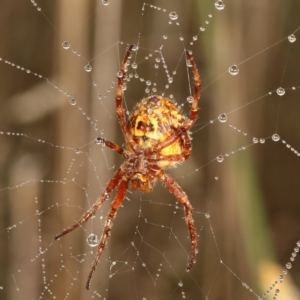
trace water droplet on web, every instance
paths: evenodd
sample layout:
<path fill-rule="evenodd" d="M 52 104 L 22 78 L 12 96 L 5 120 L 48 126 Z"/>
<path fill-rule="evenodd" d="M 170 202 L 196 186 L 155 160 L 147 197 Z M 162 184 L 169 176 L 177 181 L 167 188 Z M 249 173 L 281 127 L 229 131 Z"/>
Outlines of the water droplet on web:
<path fill-rule="evenodd" d="M 297 244 L 298 247 L 300 247 L 300 241 L 298 241 Z"/>
<path fill-rule="evenodd" d="M 264 138 L 260 138 L 259 142 L 262 144 L 266 143 L 265 142 L 265 139 Z"/>
<path fill-rule="evenodd" d="M 169 83 L 172 83 L 173 82 L 173 78 L 169 77 L 168 80 Z"/>
<path fill-rule="evenodd" d="M 178 18 L 178 14 L 174 11 L 172 11 L 169 15 L 170 19 L 173 20 L 177 20 Z"/>
<path fill-rule="evenodd" d="M 178 284 L 178 286 L 182 287 L 183 285 L 184 284 L 180 281 Z"/>
<path fill-rule="evenodd" d="M 147 80 L 146 83 L 147 86 L 150 86 L 151 85 L 151 81 L 149 80 Z"/>
<path fill-rule="evenodd" d="M 133 45 L 132 50 L 132 51 L 136 51 L 140 48 L 136 45 Z"/>
<path fill-rule="evenodd" d="M 186 60 L 186 64 L 188 67 L 192 67 L 193 66 L 191 61 L 188 59 Z"/>
<path fill-rule="evenodd" d="M 167 35 L 163 35 L 163 39 L 167 39 L 169 37 Z"/>
<path fill-rule="evenodd" d="M 276 91 L 279 96 L 283 96 L 285 93 L 285 89 L 281 87 L 279 87 Z"/>
<path fill-rule="evenodd" d="M 277 134 L 273 134 L 272 136 L 272 140 L 276 142 L 280 140 L 280 136 Z"/>
<path fill-rule="evenodd" d="M 62 47 L 67 50 L 68 49 L 70 48 L 70 45 L 68 41 L 64 41 L 62 44 Z"/>
<path fill-rule="evenodd" d="M 77 101 L 73 98 L 71 99 L 69 100 L 71 101 L 69 101 L 71 105 L 74 105 L 72 106 L 76 105 Z"/>
<path fill-rule="evenodd" d="M 109 3 L 109 0 L 102 0 L 102 4 L 106 6 L 109 5 L 110 1 Z"/>
<path fill-rule="evenodd" d="M 259 140 L 257 139 L 259 138 L 253 137 L 252 141 L 254 142 L 252 143 L 258 143 Z"/>
<path fill-rule="evenodd" d="M 120 71 L 117 72 L 117 77 L 120 78 L 124 77 L 123 76 L 123 73 Z"/>
<path fill-rule="evenodd" d="M 224 3 L 220 0 L 216 1 L 218 2 L 215 2 L 215 8 L 218 10 L 223 10 L 225 7 Z"/>
<path fill-rule="evenodd" d="M 92 70 L 92 66 L 89 64 L 87 64 L 84 68 L 86 72 L 91 72 Z"/>
<path fill-rule="evenodd" d="M 187 97 L 187 102 L 189 103 L 193 103 L 193 99 L 194 100 L 192 96 L 188 96 L 190 97 Z"/>
<path fill-rule="evenodd" d="M 296 36 L 293 34 L 289 35 L 288 38 L 289 42 L 294 43 L 296 40 Z"/>
<path fill-rule="evenodd" d="M 100 137 L 98 137 L 95 139 L 95 143 L 98 145 L 104 145 L 105 143 L 104 144 L 104 139 Z"/>
<path fill-rule="evenodd" d="M 201 32 L 205 31 L 205 28 L 201 26 L 199 29 L 201 30 L 199 31 L 203 31 Z"/>
<path fill-rule="evenodd" d="M 133 69 L 137 69 L 138 66 L 136 62 L 135 62 L 134 63 L 133 62 L 131 66 Z"/>
<path fill-rule="evenodd" d="M 87 238 L 86 240 L 88 245 L 91 247 L 96 247 L 99 243 L 99 241 L 97 235 L 94 234 L 90 234 Z"/>
<path fill-rule="evenodd" d="M 229 67 L 228 71 L 230 74 L 235 76 L 236 75 L 239 73 L 239 69 L 238 69 L 237 65 L 231 65 L 233 66 Z"/>
<path fill-rule="evenodd" d="M 205 216 L 206 218 L 210 218 L 210 214 L 208 213 L 206 213 Z"/>
<path fill-rule="evenodd" d="M 292 268 L 292 264 L 290 262 L 286 264 L 286 267 L 287 269 L 291 269 Z"/>
<path fill-rule="evenodd" d="M 80 154 L 81 153 L 80 149 L 77 148 L 74 150 L 75 154 Z"/>
<path fill-rule="evenodd" d="M 222 162 L 224 161 L 224 157 L 221 155 L 220 155 L 216 157 L 216 160 L 221 163 Z"/>
<path fill-rule="evenodd" d="M 227 121 L 227 115 L 224 113 L 223 113 L 218 116 L 218 120 L 223 123 Z"/>

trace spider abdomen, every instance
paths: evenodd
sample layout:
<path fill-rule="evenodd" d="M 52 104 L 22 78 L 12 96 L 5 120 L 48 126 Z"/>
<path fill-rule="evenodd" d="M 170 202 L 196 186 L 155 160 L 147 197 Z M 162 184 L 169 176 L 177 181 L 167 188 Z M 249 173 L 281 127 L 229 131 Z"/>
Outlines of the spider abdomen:
<path fill-rule="evenodd" d="M 143 149 L 152 148 L 157 144 L 164 141 L 175 133 L 183 126 L 184 118 L 180 110 L 171 99 L 161 96 L 155 95 L 157 96 L 152 96 L 142 99 L 135 107 L 132 113 L 130 114 L 127 126 L 130 133 L 136 143 Z M 184 133 L 184 137 L 179 138 L 175 142 L 164 148 L 158 153 L 153 153 L 159 155 L 184 155 L 185 159 L 189 156 L 191 149 L 190 144 L 190 137 L 188 133 Z M 173 166 L 180 161 L 161 160 L 157 164 L 163 168 Z"/>

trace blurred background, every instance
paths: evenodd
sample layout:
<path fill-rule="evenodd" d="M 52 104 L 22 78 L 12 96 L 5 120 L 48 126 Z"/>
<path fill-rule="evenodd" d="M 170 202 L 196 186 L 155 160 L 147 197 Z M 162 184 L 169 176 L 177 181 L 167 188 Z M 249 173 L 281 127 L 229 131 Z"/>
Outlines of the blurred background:
<path fill-rule="evenodd" d="M 299 173 L 300 169 L 299 110 L 300 54 L 298 33 L 300 4 L 296 1 L 259 0 L 197 1 L 135 1 L 129 4 L 119 1 L 72 1 L 68 0 L 45 2 L 1 0 L 0 5 L 0 91 L 0 250 L 1 254 L 0 289 L 1 299 L 85 299 L 93 298 L 118 299 L 256 299 L 265 293 L 267 299 L 300 299 L 300 261 L 297 255 L 300 245 L 300 202 Z M 191 158 L 176 169 L 168 170 L 187 194 L 194 209 L 194 216 L 199 238 L 199 251 L 195 268 L 189 273 L 185 272 L 190 246 L 182 207 L 160 182 L 151 194 L 129 191 L 116 218 L 108 246 L 93 277 L 90 291 L 85 291 L 85 284 L 96 249 L 85 242 L 91 234 L 101 235 L 105 218 L 113 196 L 103 205 L 94 218 L 80 228 L 55 242 L 54 236 L 75 222 L 95 201 L 123 159 L 112 151 L 94 143 L 95 137 L 102 136 L 123 146 L 124 142 L 115 114 L 116 75 L 128 44 L 140 45 L 130 62 L 138 62 L 138 70 L 129 69 L 132 76 L 125 92 L 125 108 L 130 112 L 136 103 L 146 96 L 146 79 L 151 81 L 151 88 L 174 98 L 187 115 L 190 107 L 186 100 L 193 89 L 192 73 L 186 67 L 183 49 L 191 49 L 202 79 L 199 119 L 193 128 L 193 152 Z M 155 68 L 155 57 L 160 57 L 160 48 L 167 67 Z M 236 63 L 239 73 L 234 77 L 226 70 Z M 226 113 L 228 120 L 224 123 L 219 122 L 218 115 Z M 166 89 L 168 81 L 165 68 L 174 80 Z M 280 97 L 275 91 L 281 86 L 286 93 Z M 177 12 L 177 20 L 169 19 L 169 12 Z M 277 132 L 281 140 L 275 143 L 271 137 Z M 61 46 L 66 40 L 71 45 L 67 50 Z M 92 72 L 85 72 L 85 65 L 92 65 Z M 296 41 L 291 43 L 287 37 L 295 34 Z M 218 155 L 223 155 L 223 163 L 215 161 Z"/>

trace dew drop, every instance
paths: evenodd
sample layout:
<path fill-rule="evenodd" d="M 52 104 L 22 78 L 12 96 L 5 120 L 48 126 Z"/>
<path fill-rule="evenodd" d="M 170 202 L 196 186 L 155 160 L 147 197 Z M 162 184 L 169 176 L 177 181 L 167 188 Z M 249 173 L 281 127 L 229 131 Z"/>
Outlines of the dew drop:
<path fill-rule="evenodd" d="M 109 3 L 109 0 L 102 0 L 102 4 L 106 6 L 109 5 L 110 1 Z"/>
<path fill-rule="evenodd" d="M 218 120 L 223 123 L 227 121 L 227 115 L 224 113 L 223 113 L 218 116 Z"/>
<path fill-rule="evenodd" d="M 92 66 L 88 63 L 84 68 L 86 72 L 91 72 L 92 70 Z"/>
<path fill-rule="evenodd" d="M 187 102 L 189 103 L 193 103 L 194 99 L 192 96 L 188 96 L 190 97 L 187 97 Z"/>
<path fill-rule="evenodd" d="M 178 19 L 178 15 L 175 11 L 171 11 L 173 12 L 170 12 L 169 16 L 171 20 L 177 20 Z"/>
<path fill-rule="evenodd" d="M 95 143 L 98 145 L 104 145 L 105 143 L 104 144 L 104 139 L 100 137 L 98 137 L 95 139 Z"/>
<path fill-rule="evenodd" d="M 86 240 L 88 245 L 91 247 L 96 247 L 99 243 L 98 236 L 94 234 L 90 234 L 87 238 Z"/>
<path fill-rule="evenodd" d="M 62 44 L 63 49 L 67 49 L 66 50 L 70 48 L 70 45 L 68 41 L 64 41 Z"/>
<path fill-rule="evenodd" d="M 272 140 L 276 142 L 280 140 L 280 136 L 277 134 L 273 134 L 272 136 Z"/>
<path fill-rule="evenodd" d="M 259 140 L 257 139 L 259 138 L 253 137 L 252 141 L 254 142 L 252 143 L 258 143 Z"/>
<path fill-rule="evenodd" d="M 265 139 L 264 138 L 260 138 L 259 142 L 262 144 L 266 143 L 265 142 Z"/>
<path fill-rule="evenodd" d="M 73 106 L 77 104 L 77 101 L 73 98 L 71 99 L 69 100 L 71 101 L 69 101 L 72 106 L 73 104 Z"/>
<path fill-rule="evenodd" d="M 132 51 L 136 52 L 139 48 L 138 46 L 134 44 L 132 48 Z"/>
<path fill-rule="evenodd" d="M 120 78 L 124 77 L 123 76 L 123 73 L 120 71 L 117 72 L 117 77 Z"/>
<path fill-rule="evenodd" d="M 292 267 L 292 265 L 289 261 L 286 265 L 287 270 L 288 269 L 291 269 Z"/>
<path fill-rule="evenodd" d="M 279 87 L 276 91 L 279 96 L 283 96 L 285 93 L 285 89 L 281 87 Z"/>
<path fill-rule="evenodd" d="M 147 86 L 150 86 L 151 85 L 151 81 L 149 80 L 147 80 L 146 83 Z"/>
<path fill-rule="evenodd" d="M 74 150 L 75 154 L 80 154 L 81 153 L 80 149 L 77 148 Z"/>
<path fill-rule="evenodd" d="M 205 217 L 208 218 L 210 218 L 210 214 L 209 213 L 205 213 Z"/>
<path fill-rule="evenodd" d="M 168 83 L 172 83 L 173 82 L 173 78 L 171 77 L 168 78 Z"/>
<path fill-rule="evenodd" d="M 231 65 L 233 66 L 229 67 L 228 71 L 230 74 L 235 76 L 236 75 L 239 73 L 239 69 L 238 69 L 237 65 Z"/>
<path fill-rule="evenodd" d="M 215 2 L 215 8 L 218 10 L 223 10 L 225 7 L 224 3 L 220 0 L 216 1 L 218 2 Z"/>
<path fill-rule="evenodd" d="M 224 157 L 221 155 L 220 155 L 216 157 L 216 160 L 221 163 L 222 162 L 224 161 Z"/>
<path fill-rule="evenodd" d="M 296 40 L 296 36 L 293 34 L 289 35 L 288 38 L 289 42 L 294 43 Z"/>
<path fill-rule="evenodd" d="M 163 39 L 167 39 L 169 37 L 167 35 L 163 35 Z"/>
<path fill-rule="evenodd" d="M 131 66 L 133 69 L 137 69 L 138 66 L 136 62 L 135 62 L 134 63 L 133 62 Z"/>
<path fill-rule="evenodd" d="M 193 66 L 191 61 L 188 59 L 186 60 L 186 64 L 188 67 L 192 67 Z"/>
<path fill-rule="evenodd" d="M 201 32 L 205 31 L 205 29 L 202 25 L 199 29 L 201 30 L 199 31 L 203 31 Z"/>
<path fill-rule="evenodd" d="M 178 284 L 178 286 L 182 287 L 183 285 L 184 284 L 180 281 Z"/>

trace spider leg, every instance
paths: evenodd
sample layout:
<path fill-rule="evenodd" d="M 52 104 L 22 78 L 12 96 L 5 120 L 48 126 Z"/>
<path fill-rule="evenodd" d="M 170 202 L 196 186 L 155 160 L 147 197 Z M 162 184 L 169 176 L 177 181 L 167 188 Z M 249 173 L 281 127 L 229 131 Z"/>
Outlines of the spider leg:
<path fill-rule="evenodd" d="M 159 154 L 155 154 L 149 157 L 148 160 L 149 162 L 168 161 L 178 162 L 179 163 L 184 161 L 188 159 L 190 155 L 191 151 L 191 139 L 187 133 L 183 133 L 181 139 L 182 137 L 183 143 L 183 147 L 182 152 L 181 154 L 163 155 Z"/>
<path fill-rule="evenodd" d="M 193 56 L 188 52 L 190 51 L 186 51 L 186 53 L 192 65 L 194 77 L 194 89 L 193 102 L 191 106 L 190 115 L 188 119 L 184 122 L 180 129 L 164 141 L 160 143 L 159 143 L 154 147 L 151 150 L 150 148 L 146 150 L 147 155 L 158 152 L 164 148 L 172 144 L 181 137 L 185 134 L 187 134 L 187 131 L 191 129 L 191 128 L 194 124 L 198 116 L 198 104 L 200 96 L 201 90 L 201 79 L 196 65 L 194 61 Z"/>
<path fill-rule="evenodd" d="M 109 148 L 110 148 L 123 156 L 123 157 L 128 158 L 130 157 L 128 156 L 130 156 L 128 152 L 116 144 L 110 141 L 106 140 L 103 138 L 98 138 L 99 141 Z"/>
<path fill-rule="evenodd" d="M 104 191 L 102 192 L 97 200 L 90 209 L 86 211 L 78 221 L 78 222 L 74 224 L 75 225 L 69 227 L 60 233 L 55 236 L 55 240 L 56 240 L 68 233 L 74 230 L 78 227 L 82 225 L 84 223 L 92 216 L 93 216 L 103 203 L 109 196 L 110 194 L 119 183 L 124 173 L 121 169 L 121 167 L 120 167 L 108 184 Z"/>
<path fill-rule="evenodd" d="M 197 69 L 197 67 L 194 61 L 193 56 L 188 52 L 190 51 L 186 51 L 186 53 L 192 65 L 194 77 L 194 89 L 193 102 L 191 106 L 190 115 L 189 119 L 185 121 L 184 126 L 186 129 L 186 131 L 190 129 L 194 124 L 198 116 L 198 103 L 200 98 L 201 88 L 201 79 Z"/>
<path fill-rule="evenodd" d="M 134 141 L 127 128 L 126 124 L 125 111 L 122 105 L 123 99 L 123 88 L 124 80 L 126 76 L 126 72 L 125 69 L 129 56 L 134 45 L 131 45 L 128 49 L 121 65 L 121 69 L 120 70 L 121 74 L 118 78 L 118 83 L 116 95 L 116 111 L 119 122 L 121 128 L 126 141 L 126 142 L 135 153 L 138 154 L 142 153 L 142 150 L 138 144 Z"/>
<path fill-rule="evenodd" d="M 90 271 L 86 285 L 86 289 L 89 290 L 90 284 L 91 279 L 100 258 L 107 244 L 109 236 L 110 236 L 111 228 L 118 209 L 122 203 L 125 197 L 127 189 L 128 189 L 128 180 L 123 180 L 120 184 L 117 191 L 110 210 L 107 216 L 105 223 L 104 228 L 101 239 L 99 243 L 96 256 L 92 265 L 91 271 Z"/>
<path fill-rule="evenodd" d="M 192 211 L 193 209 L 189 201 L 187 196 L 180 186 L 179 186 L 171 176 L 166 174 L 161 170 L 160 174 L 159 172 L 159 177 L 162 182 L 166 185 L 170 193 L 173 193 L 180 202 L 184 205 L 185 213 L 185 218 L 188 228 L 190 236 L 190 238 L 192 246 L 191 254 L 187 268 L 187 272 L 188 271 L 192 269 L 195 262 L 195 259 L 197 251 L 197 244 L 198 246 L 196 230 L 194 223 L 194 221 L 192 215 Z"/>

